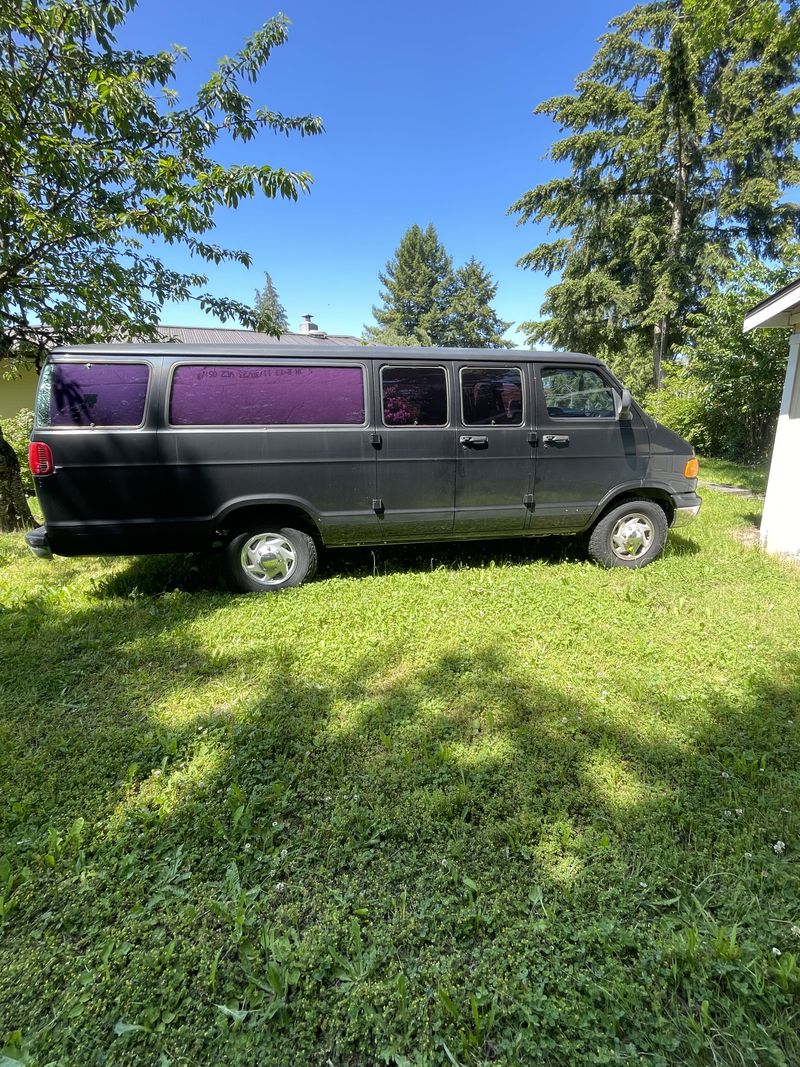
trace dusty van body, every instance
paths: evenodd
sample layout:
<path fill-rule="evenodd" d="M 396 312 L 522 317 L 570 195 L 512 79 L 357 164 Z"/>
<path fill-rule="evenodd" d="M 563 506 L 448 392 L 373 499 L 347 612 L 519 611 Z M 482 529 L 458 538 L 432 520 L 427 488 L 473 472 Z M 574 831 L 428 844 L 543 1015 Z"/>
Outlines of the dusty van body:
<path fill-rule="evenodd" d="M 242 589 L 267 590 L 298 584 L 314 571 L 317 545 L 347 546 L 590 532 L 589 553 L 605 566 L 641 567 L 661 554 L 668 527 L 689 523 L 700 510 L 692 446 L 645 414 L 606 366 L 591 356 L 546 352 L 355 347 L 328 352 L 282 346 L 138 345 L 73 346 L 52 352 L 40 378 L 30 460 L 45 524 L 26 538 L 39 556 L 194 551 L 222 544 L 231 578 Z"/>

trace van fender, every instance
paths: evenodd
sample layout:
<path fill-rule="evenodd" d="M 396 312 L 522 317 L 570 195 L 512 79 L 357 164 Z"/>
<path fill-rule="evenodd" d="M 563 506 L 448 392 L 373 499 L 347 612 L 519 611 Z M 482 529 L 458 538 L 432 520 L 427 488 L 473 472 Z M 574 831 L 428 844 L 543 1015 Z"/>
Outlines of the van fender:
<path fill-rule="evenodd" d="M 287 523 L 293 521 L 299 526 L 320 538 L 323 525 L 319 514 L 309 501 L 298 496 L 272 495 L 258 495 L 254 496 L 243 496 L 230 501 L 212 517 L 212 523 L 215 530 L 225 530 L 237 513 L 251 511 L 255 513 L 261 511 L 284 512 Z"/>
<path fill-rule="evenodd" d="M 668 521 L 672 521 L 674 511 L 673 492 L 668 483 L 655 479 L 648 478 L 621 484 L 608 491 L 601 500 L 593 512 L 586 528 L 592 527 L 599 518 L 608 510 L 624 499 L 634 497 L 653 500 L 665 505 Z"/>

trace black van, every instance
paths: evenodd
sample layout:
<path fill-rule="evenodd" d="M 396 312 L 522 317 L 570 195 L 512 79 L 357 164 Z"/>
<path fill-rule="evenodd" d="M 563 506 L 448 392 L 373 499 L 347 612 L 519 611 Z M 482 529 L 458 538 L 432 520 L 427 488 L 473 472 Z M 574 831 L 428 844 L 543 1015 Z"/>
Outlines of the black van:
<path fill-rule="evenodd" d="M 298 586 L 315 572 L 317 545 L 348 546 L 589 532 L 589 554 L 604 566 L 641 567 L 661 555 L 668 527 L 686 524 L 698 514 L 697 463 L 690 444 L 649 417 L 605 365 L 591 356 L 550 352 L 360 347 L 327 349 L 276 345 L 139 344 L 68 347 L 52 352 L 41 374 L 29 458 L 46 524 L 26 536 L 38 556 L 192 551 L 223 545 L 227 571 L 237 587 L 251 592 Z"/>

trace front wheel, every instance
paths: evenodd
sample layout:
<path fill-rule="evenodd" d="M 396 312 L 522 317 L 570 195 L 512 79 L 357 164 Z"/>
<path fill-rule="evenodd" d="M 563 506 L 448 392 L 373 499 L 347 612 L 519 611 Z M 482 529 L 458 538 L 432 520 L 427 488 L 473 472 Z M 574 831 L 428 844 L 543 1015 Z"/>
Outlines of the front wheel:
<path fill-rule="evenodd" d="M 639 568 L 652 562 L 661 555 L 665 544 L 668 528 L 666 515 L 659 505 L 650 500 L 633 500 L 624 502 L 604 515 L 593 528 L 588 545 L 589 556 L 606 568 L 616 567 Z"/>
<path fill-rule="evenodd" d="M 276 591 L 297 586 L 314 575 L 317 564 L 316 546 L 312 538 L 303 531 L 286 527 L 273 529 L 268 527 L 263 530 L 245 532 L 233 537 L 224 548 L 224 561 L 227 574 L 236 589 L 247 592 L 261 592 Z"/>

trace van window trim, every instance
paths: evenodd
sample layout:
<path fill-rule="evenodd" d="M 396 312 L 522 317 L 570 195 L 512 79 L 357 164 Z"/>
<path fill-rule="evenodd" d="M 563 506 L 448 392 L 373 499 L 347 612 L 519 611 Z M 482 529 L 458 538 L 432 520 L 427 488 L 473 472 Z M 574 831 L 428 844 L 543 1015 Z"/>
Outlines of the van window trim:
<path fill-rule="evenodd" d="M 423 360 L 411 360 L 407 362 L 397 363 L 390 361 L 379 365 L 377 378 L 378 400 L 378 412 L 380 416 L 380 424 L 382 428 L 392 430 L 442 430 L 452 428 L 454 424 L 452 416 L 450 377 L 447 366 L 441 363 L 427 362 Z M 384 370 L 394 368 L 403 369 L 418 367 L 442 371 L 445 378 L 447 422 L 440 424 L 393 424 L 385 422 L 383 404 L 383 376 Z"/>
<path fill-rule="evenodd" d="M 64 356 L 48 357 L 42 369 L 42 374 L 47 366 L 72 365 L 92 366 L 96 365 L 113 366 L 124 365 L 147 366 L 148 376 L 143 405 L 142 420 L 137 424 L 116 424 L 94 423 L 83 425 L 66 426 L 40 425 L 34 420 L 33 430 L 38 432 L 55 433 L 67 432 L 71 433 L 101 430 L 109 432 L 132 432 L 144 430 L 148 423 L 150 396 L 156 374 L 156 366 L 150 357 L 112 358 L 88 358 L 70 355 Z M 38 386 L 34 404 L 34 417 L 38 407 Z"/>
<path fill-rule="evenodd" d="M 354 360 L 312 359 L 289 363 L 279 358 L 265 360 L 262 356 L 239 359 L 226 355 L 218 357 L 206 357 L 207 362 L 189 358 L 172 361 L 167 375 L 164 394 L 163 425 L 169 430 L 181 432 L 201 432 L 219 430 L 227 432 L 280 431 L 328 430 L 332 431 L 363 430 L 370 426 L 369 396 L 367 364 Z M 175 372 L 182 366 L 213 366 L 298 367 L 320 368 L 341 367 L 360 370 L 362 378 L 362 392 L 364 404 L 364 420 L 359 423 L 209 423 L 175 424 L 170 421 L 170 411 Z"/>
<path fill-rule="evenodd" d="M 528 404 L 526 384 L 526 376 L 522 364 L 495 364 L 488 363 L 484 364 L 465 364 L 458 367 L 458 413 L 461 427 L 472 429 L 482 427 L 499 430 L 517 430 L 524 429 L 528 423 Z M 468 423 L 464 417 L 462 374 L 464 370 L 494 370 L 516 370 L 520 378 L 520 389 L 522 401 L 522 417 L 520 422 L 516 423 L 495 424 L 489 423 Z"/>
<path fill-rule="evenodd" d="M 536 387 L 540 394 L 540 401 L 542 409 L 542 414 L 548 421 L 560 424 L 568 422 L 578 425 L 588 425 L 598 423 L 613 423 L 619 421 L 617 414 L 621 400 L 621 394 L 614 383 L 604 374 L 601 366 L 590 364 L 572 364 L 546 363 L 537 363 Z M 549 413 L 544 392 L 543 377 L 548 370 L 572 370 L 592 371 L 598 375 L 611 391 L 614 397 L 615 414 L 608 416 L 554 416 Z"/>

